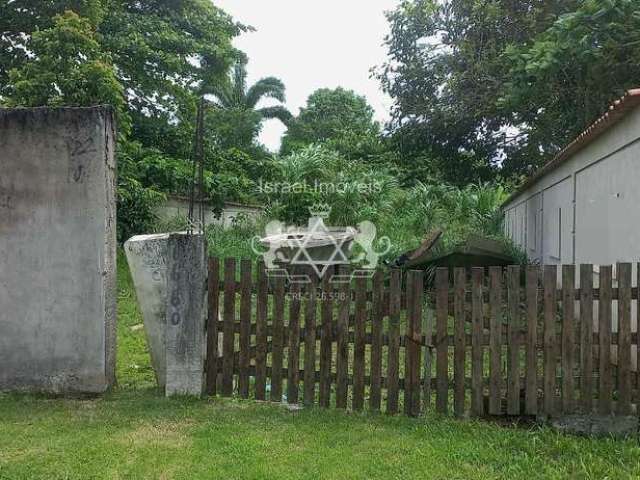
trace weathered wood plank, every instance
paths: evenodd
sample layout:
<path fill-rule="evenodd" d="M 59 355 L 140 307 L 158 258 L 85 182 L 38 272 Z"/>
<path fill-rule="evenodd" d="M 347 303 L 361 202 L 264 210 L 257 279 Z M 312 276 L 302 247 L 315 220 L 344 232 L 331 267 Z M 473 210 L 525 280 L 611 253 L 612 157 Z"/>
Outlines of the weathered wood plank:
<path fill-rule="evenodd" d="M 462 417 L 465 412 L 465 369 L 466 359 L 465 308 L 466 270 L 463 268 L 455 268 L 454 273 L 454 341 L 455 345 L 454 356 L 454 412 L 457 417 Z"/>
<path fill-rule="evenodd" d="M 574 414 L 575 406 L 574 370 L 575 366 L 575 334 L 574 330 L 575 316 L 575 265 L 563 265 L 562 270 L 562 351 L 561 355 L 562 371 L 562 407 L 563 413 Z"/>
<path fill-rule="evenodd" d="M 320 348 L 320 371 L 319 394 L 319 403 L 321 407 L 329 408 L 331 391 L 332 337 L 333 309 L 333 287 L 330 274 L 326 272 L 322 282 L 323 287 L 322 292 L 321 316 L 322 320 Z"/>
<path fill-rule="evenodd" d="M 210 257 L 208 260 L 208 310 L 207 333 L 206 372 L 206 395 L 216 395 L 217 391 L 218 365 L 218 359 L 219 355 L 218 348 L 218 339 L 219 335 L 218 328 L 219 304 L 219 288 L 220 262 L 217 257 Z"/>
<path fill-rule="evenodd" d="M 284 321 L 285 297 L 284 278 L 275 278 L 273 301 L 274 307 L 272 344 L 272 366 L 271 381 L 270 400 L 273 402 L 282 402 L 282 393 L 284 341 Z"/>
<path fill-rule="evenodd" d="M 435 345 L 437 350 L 436 371 L 436 409 L 438 413 L 446 414 L 448 410 L 448 387 L 449 381 L 448 374 L 449 370 L 448 359 L 448 305 L 449 283 L 449 270 L 446 268 L 438 268 L 436 271 L 435 283 L 436 289 L 436 338 Z"/>
<path fill-rule="evenodd" d="M 536 415 L 538 411 L 538 352 L 537 348 L 538 324 L 538 285 L 540 277 L 540 267 L 531 265 L 527 267 L 526 278 L 526 299 L 527 309 L 526 313 L 527 321 L 526 356 L 525 389 L 525 412 L 529 415 Z"/>
<path fill-rule="evenodd" d="M 353 373 L 354 377 L 353 390 L 353 409 L 357 411 L 362 409 L 364 405 L 364 397 L 365 357 L 365 335 L 367 308 L 367 282 L 366 278 L 358 277 L 355 281 L 355 290 L 356 294 L 355 307 L 355 321 L 354 332 L 355 336 L 354 347 L 354 360 Z"/>
<path fill-rule="evenodd" d="M 249 394 L 249 377 L 250 355 L 250 332 L 251 326 L 252 276 L 252 261 L 244 258 L 241 262 L 241 271 L 240 288 L 241 292 L 240 311 L 239 367 L 238 388 L 239 394 L 241 398 L 248 398 Z"/>
<path fill-rule="evenodd" d="M 585 412 L 591 412 L 593 408 L 593 329 L 594 322 L 593 315 L 593 265 L 589 264 L 582 264 L 580 267 L 580 308 L 581 340 L 581 392 L 580 397 L 582 410 Z"/>
<path fill-rule="evenodd" d="M 291 299 L 290 303 L 288 329 L 289 330 L 288 359 L 287 396 L 288 403 L 297 404 L 299 400 L 299 384 L 300 378 L 299 374 L 300 364 L 300 323 L 301 301 L 301 289 L 299 283 L 293 283 L 290 292 Z"/>
<path fill-rule="evenodd" d="M 600 267 L 599 287 L 600 291 L 599 306 L 599 386 L 598 406 L 600 414 L 607 414 L 612 413 L 613 374 L 611 354 L 612 308 L 611 298 L 612 276 L 612 267 L 608 265 Z"/>
<path fill-rule="evenodd" d="M 543 285 L 544 305 L 544 413 L 547 415 L 554 415 L 556 408 L 556 370 L 557 358 L 556 339 L 557 301 L 556 295 L 557 267 L 554 265 L 545 265 L 544 270 Z"/>
<path fill-rule="evenodd" d="M 307 295 L 305 307 L 305 337 L 304 360 L 304 382 L 303 401 L 305 405 L 310 406 L 315 403 L 315 374 L 316 352 L 316 311 L 317 289 L 317 279 L 312 275 L 312 281 L 307 286 Z"/>
<path fill-rule="evenodd" d="M 420 381 L 421 359 L 421 332 L 423 308 L 423 280 L 424 272 L 420 271 L 410 271 L 408 275 L 411 280 L 408 284 L 408 288 L 412 288 L 411 298 L 413 305 L 408 311 L 409 317 L 407 322 L 408 326 L 407 332 L 409 367 L 406 375 L 405 390 L 405 402 L 407 402 L 406 391 L 407 380 L 410 385 L 409 389 L 410 393 L 408 400 L 409 404 L 407 412 L 409 416 L 419 416 L 421 409 L 421 396 Z"/>
<path fill-rule="evenodd" d="M 224 262 L 224 278 L 225 282 L 224 299 L 224 317 L 223 348 L 222 395 L 229 396 L 233 394 L 234 343 L 235 337 L 234 329 L 235 317 L 235 286 L 236 262 L 234 258 L 226 258 Z"/>
<path fill-rule="evenodd" d="M 501 415 L 502 395 L 501 389 L 502 381 L 502 363 L 501 359 L 502 349 L 502 282 L 503 272 L 502 267 L 492 267 L 489 269 L 490 295 L 489 307 L 490 315 L 490 371 L 489 394 L 489 415 Z"/>
<path fill-rule="evenodd" d="M 472 355 L 471 378 L 472 386 L 471 411 L 473 415 L 480 416 L 484 415 L 483 394 L 483 350 L 482 343 L 484 316 L 483 315 L 483 281 L 484 269 L 480 267 L 473 267 L 471 271 L 472 311 Z"/>
<path fill-rule="evenodd" d="M 264 263 L 258 262 L 258 277 L 256 309 L 256 332 L 255 385 L 255 398 L 258 400 L 266 400 L 267 354 L 267 321 L 268 299 L 268 280 Z"/>
<path fill-rule="evenodd" d="M 521 325 L 520 312 L 520 266 L 516 265 L 508 266 L 508 309 L 509 313 L 508 322 L 508 360 L 507 383 L 507 413 L 510 415 L 516 415 L 520 414 L 520 348 L 518 334 Z"/>
<path fill-rule="evenodd" d="M 617 405 L 619 414 L 626 415 L 631 413 L 632 388 L 631 381 L 631 281 L 632 269 L 630 263 L 620 263 L 617 267 L 618 289 L 619 293 L 618 304 L 618 372 L 619 396 Z"/>
<path fill-rule="evenodd" d="M 388 334 L 389 340 L 387 370 L 387 413 L 394 414 L 398 413 L 399 380 L 399 362 L 400 340 L 400 323 L 401 301 L 401 270 L 395 269 L 391 271 L 390 279 L 389 312 L 389 329 Z"/>
<path fill-rule="evenodd" d="M 375 411 L 379 411 L 381 407 L 381 399 L 382 357 L 383 315 L 384 315 L 384 276 L 382 271 L 377 270 L 373 278 L 373 294 L 372 317 L 372 336 L 370 376 L 371 377 L 370 398 L 370 408 Z"/>
<path fill-rule="evenodd" d="M 337 331 L 336 377 L 336 408 L 347 408 L 348 387 L 349 343 L 348 345 L 349 322 L 351 299 L 350 282 L 340 283 L 338 296 Z M 341 267 L 340 274 L 347 275 L 350 271 L 345 267 Z"/>

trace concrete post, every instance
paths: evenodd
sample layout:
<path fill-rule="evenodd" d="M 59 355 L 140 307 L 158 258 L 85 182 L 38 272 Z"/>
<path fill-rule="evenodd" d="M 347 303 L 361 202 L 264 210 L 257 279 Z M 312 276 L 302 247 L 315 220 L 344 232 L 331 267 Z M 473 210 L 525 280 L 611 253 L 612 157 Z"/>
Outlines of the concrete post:
<path fill-rule="evenodd" d="M 204 387 L 205 327 L 205 320 L 207 315 L 206 288 L 207 273 L 206 250 L 206 242 L 203 234 L 191 235 L 182 233 L 169 234 L 168 247 L 166 323 L 166 395 L 202 395 Z"/>

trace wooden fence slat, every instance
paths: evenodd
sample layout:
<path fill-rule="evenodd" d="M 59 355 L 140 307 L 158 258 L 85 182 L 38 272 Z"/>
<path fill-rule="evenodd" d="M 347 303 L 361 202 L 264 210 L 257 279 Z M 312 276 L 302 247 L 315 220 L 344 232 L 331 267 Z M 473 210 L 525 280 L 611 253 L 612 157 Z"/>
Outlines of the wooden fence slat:
<path fill-rule="evenodd" d="M 407 402 L 406 391 L 408 382 L 410 391 L 409 400 L 408 415 L 412 416 L 416 416 L 420 415 L 421 407 L 421 398 L 420 379 L 422 342 L 421 329 L 423 309 L 423 271 L 410 271 L 409 274 L 413 291 L 411 297 L 414 306 L 409 310 L 410 314 L 407 322 L 408 326 L 408 350 L 409 366 L 408 371 L 405 376 L 405 402 Z"/>
<path fill-rule="evenodd" d="M 518 333 L 521 325 L 520 314 L 520 265 L 513 265 L 508 267 L 508 309 L 509 313 L 508 320 L 508 360 L 507 383 L 507 413 L 510 415 L 516 415 L 520 414 L 520 348 L 518 338 Z"/>
<path fill-rule="evenodd" d="M 640 390 L 640 263 L 637 263 L 636 266 L 636 289 L 638 292 L 636 304 L 636 371 L 636 384 L 639 392 Z M 637 400 L 636 409 L 640 411 L 640 400 Z"/>
<path fill-rule="evenodd" d="M 401 281 L 402 283 L 401 271 L 397 269 L 392 269 L 390 277 L 389 314 L 389 329 L 388 334 L 389 338 L 387 370 L 387 413 L 395 415 L 398 411 L 399 381 L 399 361 L 400 339 L 400 320 L 401 298 Z"/>
<path fill-rule="evenodd" d="M 472 354 L 471 379 L 472 387 L 471 410 L 473 415 L 480 416 L 484 415 L 483 394 L 483 349 L 482 345 L 483 327 L 484 320 L 483 315 L 483 281 L 484 269 L 480 267 L 472 267 L 471 272 L 472 302 Z"/>
<path fill-rule="evenodd" d="M 258 400 L 266 400 L 267 348 L 267 321 L 268 299 L 268 280 L 264 263 L 258 262 L 258 280 L 256 310 L 256 333 L 255 384 L 255 398 Z"/>
<path fill-rule="evenodd" d="M 502 280 L 503 272 L 502 267 L 492 267 L 489 269 L 490 323 L 490 371 L 489 394 L 489 415 L 501 415 L 502 394 L 501 392 L 502 376 L 502 327 L 503 323 L 502 310 Z"/>
<path fill-rule="evenodd" d="M 574 357 L 575 353 L 575 335 L 574 331 L 575 315 L 575 265 L 563 265 L 562 270 L 562 349 L 562 409 L 563 413 L 574 413 L 575 407 L 574 371 L 575 363 Z"/>
<path fill-rule="evenodd" d="M 432 407 L 431 403 L 432 391 L 432 382 L 434 382 L 434 378 L 432 378 L 434 359 L 435 313 L 433 309 L 428 309 L 424 318 L 424 336 L 422 337 L 425 347 L 424 352 L 422 386 L 422 400 L 423 410 L 425 413 L 430 411 Z"/>
<path fill-rule="evenodd" d="M 224 297 L 224 320 L 223 343 L 222 388 L 222 395 L 231 396 L 233 392 L 234 346 L 235 336 L 234 326 L 235 320 L 235 284 L 236 262 L 234 258 L 226 258 L 224 262 L 224 278 L 225 282 Z"/>
<path fill-rule="evenodd" d="M 311 283 L 307 284 L 307 296 L 305 308 L 305 337 L 304 360 L 304 382 L 303 399 L 304 405 L 310 406 L 314 404 L 315 400 L 315 374 L 316 352 L 316 311 L 317 289 L 317 278 L 311 275 Z"/>
<path fill-rule="evenodd" d="M 404 377 L 403 375 L 404 384 L 403 411 L 405 415 L 410 415 L 412 406 L 412 400 L 413 386 L 411 382 L 411 351 L 412 345 L 411 338 L 415 304 L 413 297 L 415 291 L 413 285 L 414 277 L 409 270 L 405 277 L 406 303 L 406 308 L 404 344 Z"/>
<path fill-rule="evenodd" d="M 449 371 L 448 358 L 448 304 L 449 282 L 449 272 L 448 268 L 438 268 L 436 271 L 435 283 L 436 289 L 436 341 L 435 343 L 437 351 L 436 374 L 436 409 L 438 413 L 446 414 L 448 410 L 448 390 L 449 380 L 448 375 Z"/>
<path fill-rule="evenodd" d="M 598 404 L 600 414 L 607 414 L 611 413 L 613 386 L 613 376 L 611 356 L 611 334 L 612 330 L 611 320 L 612 307 L 611 300 L 612 274 L 612 268 L 609 264 L 605 266 L 600 266 L 599 287 L 600 292 L 599 305 L 599 398 Z"/>
<path fill-rule="evenodd" d="M 593 265 L 589 264 L 582 264 L 580 267 L 580 308 L 581 340 L 581 384 L 580 389 L 581 407 L 584 412 L 590 413 L 593 408 L 593 326 L 594 322 L 593 315 Z"/>
<path fill-rule="evenodd" d="M 382 367 L 382 344 L 384 307 L 383 303 L 384 297 L 384 275 L 382 271 L 377 270 L 373 278 L 373 294 L 372 317 L 372 336 L 370 376 L 371 377 L 370 398 L 370 408 L 375 411 L 379 411 L 381 407 L 381 389 Z"/>
<path fill-rule="evenodd" d="M 284 321 L 285 297 L 284 278 L 280 277 L 275 279 L 273 299 L 274 310 L 273 321 L 272 352 L 271 388 L 270 393 L 270 400 L 273 402 L 282 402 L 282 381 L 284 338 Z"/>
<path fill-rule="evenodd" d="M 319 405 L 326 408 L 330 406 L 331 388 L 332 337 L 333 311 L 333 285 L 331 282 L 331 276 L 328 271 L 323 278 L 323 282 L 321 312 L 322 323 L 321 330 L 320 355 L 320 373 L 319 396 Z"/>
<path fill-rule="evenodd" d="M 241 277 L 240 284 L 241 296 L 240 313 L 239 366 L 238 389 L 241 398 L 248 398 L 249 394 L 249 377 L 250 355 L 251 306 L 252 296 L 252 261 L 244 258 L 241 262 Z"/>
<path fill-rule="evenodd" d="M 466 361 L 465 328 L 465 312 L 466 270 L 459 267 L 454 269 L 454 334 L 455 338 L 454 363 L 454 409 L 456 417 L 462 417 L 465 412 L 465 365 Z"/>
<path fill-rule="evenodd" d="M 216 395 L 217 391 L 218 363 L 218 338 L 219 294 L 219 287 L 220 263 L 218 258 L 212 257 L 208 259 L 208 309 L 207 332 L 206 371 L 206 395 Z"/>
<path fill-rule="evenodd" d="M 632 269 L 630 263 L 620 263 L 617 267 L 618 289 L 619 294 L 618 299 L 618 380 L 619 385 L 618 414 L 627 415 L 631 413 L 632 388 L 631 383 L 631 281 Z"/>
<path fill-rule="evenodd" d="M 349 323 L 351 296 L 350 282 L 345 282 L 339 285 L 337 323 L 337 342 L 336 365 L 336 408 L 347 408 L 348 388 L 349 342 L 348 344 Z M 340 274 L 344 276 L 349 275 L 349 269 L 346 267 L 340 267 Z"/>
<path fill-rule="evenodd" d="M 357 411 L 362 409 L 364 405 L 364 391 L 365 361 L 365 335 L 367 308 L 367 279 L 362 277 L 357 277 L 355 283 L 356 298 L 355 303 L 355 322 L 354 331 L 355 339 L 354 343 L 353 388 L 353 409 Z"/>
<path fill-rule="evenodd" d="M 557 361 L 556 342 L 556 330 L 555 325 L 557 317 L 557 300 L 556 295 L 557 273 L 557 267 L 554 265 L 545 265 L 544 270 L 543 286 L 544 292 L 544 387 L 544 412 L 547 416 L 555 414 L 556 394 L 556 365 Z"/>
<path fill-rule="evenodd" d="M 301 291 L 299 283 L 293 283 L 290 291 L 291 295 L 288 326 L 289 334 L 288 357 L 287 399 L 288 403 L 293 404 L 297 404 L 299 400 L 299 382 L 300 360 L 300 322 L 301 300 Z"/>
<path fill-rule="evenodd" d="M 538 325 L 538 286 L 540 275 L 540 267 L 531 265 L 527 267 L 526 277 L 527 333 L 525 383 L 526 387 L 525 394 L 525 412 L 529 415 L 536 415 L 538 411 L 538 353 L 537 349 Z"/>

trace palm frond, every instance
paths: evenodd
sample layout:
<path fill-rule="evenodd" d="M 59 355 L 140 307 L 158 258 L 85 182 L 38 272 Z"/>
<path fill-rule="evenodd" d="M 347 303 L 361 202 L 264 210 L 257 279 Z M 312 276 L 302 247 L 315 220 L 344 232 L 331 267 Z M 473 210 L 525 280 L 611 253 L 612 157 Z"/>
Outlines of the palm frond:
<path fill-rule="evenodd" d="M 248 107 L 253 108 L 257 105 L 260 100 L 264 98 L 272 98 L 285 103 L 285 87 L 282 81 L 274 77 L 268 77 L 260 80 L 250 87 L 246 95 L 246 103 Z"/>
<path fill-rule="evenodd" d="M 271 119 L 275 118 L 281 121 L 285 126 L 289 125 L 293 117 L 293 115 L 283 106 L 273 106 L 259 109 L 256 111 L 265 119 Z"/>

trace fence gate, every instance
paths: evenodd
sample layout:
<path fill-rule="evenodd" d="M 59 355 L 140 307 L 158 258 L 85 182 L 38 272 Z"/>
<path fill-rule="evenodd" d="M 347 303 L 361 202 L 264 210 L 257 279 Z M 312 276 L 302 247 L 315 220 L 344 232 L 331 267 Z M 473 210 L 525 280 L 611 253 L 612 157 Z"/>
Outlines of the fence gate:
<path fill-rule="evenodd" d="M 207 393 L 326 407 L 380 410 L 414 416 L 430 411 L 463 415 L 549 415 L 584 412 L 629 414 L 638 400 L 637 287 L 632 288 L 632 265 L 618 263 L 614 287 L 612 266 L 600 266 L 595 287 L 593 265 L 546 266 L 437 269 L 433 278 L 426 278 L 424 271 L 376 271 L 371 279 L 357 278 L 350 283 L 332 284 L 327 277 L 307 284 L 286 284 L 283 278 L 268 278 L 263 264 L 244 260 L 209 258 L 209 311 L 206 370 Z"/>

